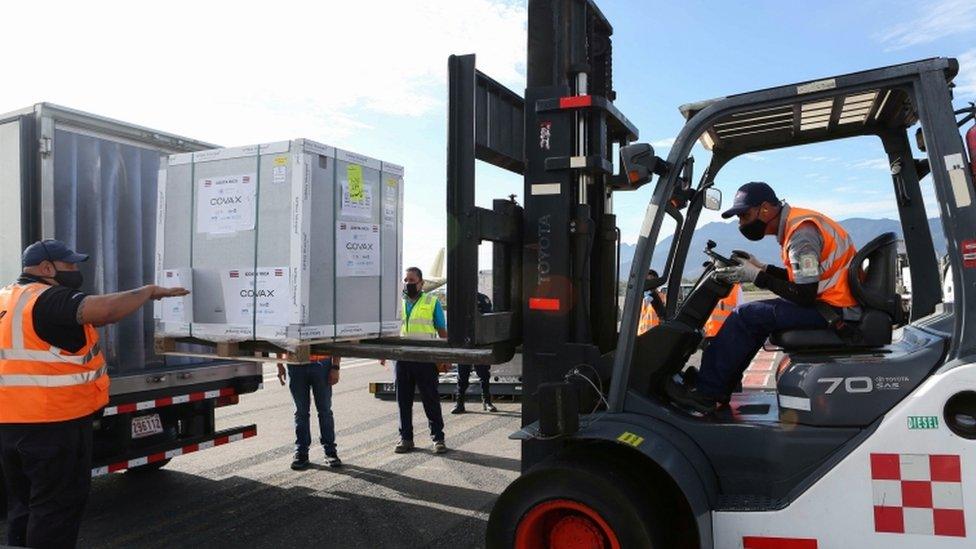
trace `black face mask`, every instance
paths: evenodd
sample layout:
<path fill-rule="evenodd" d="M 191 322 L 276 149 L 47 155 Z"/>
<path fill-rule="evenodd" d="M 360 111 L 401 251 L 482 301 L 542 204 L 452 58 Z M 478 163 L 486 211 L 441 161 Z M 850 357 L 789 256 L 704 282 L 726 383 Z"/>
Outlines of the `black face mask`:
<path fill-rule="evenodd" d="M 748 239 L 752 241 L 760 241 L 765 235 L 766 227 L 767 223 L 758 218 L 751 222 L 739 227 L 740 232 Z"/>
<path fill-rule="evenodd" d="M 407 283 L 404 290 L 407 296 L 411 298 L 415 298 L 420 294 L 419 289 L 417 283 Z"/>
<path fill-rule="evenodd" d="M 52 278 L 60 285 L 77 290 L 83 285 L 83 274 L 79 271 L 64 271 L 56 270 L 56 275 Z"/>

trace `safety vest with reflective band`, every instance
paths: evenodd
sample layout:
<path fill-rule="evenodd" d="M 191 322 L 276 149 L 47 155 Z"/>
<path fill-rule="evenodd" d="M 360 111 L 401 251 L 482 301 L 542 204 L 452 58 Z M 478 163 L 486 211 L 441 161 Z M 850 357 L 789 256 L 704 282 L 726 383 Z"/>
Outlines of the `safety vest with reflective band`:
<path fill-rule="evenodd" d="M 704 337 L 715 337 L 724 323 L 740 301 L 742 289 L 740 284 L 735 284 L 730 294 L 726 297 L 720 300 L 712 312 L 704 327 Z"/>
<path fill-rule="evenodd" d="M 817 227 L 823 239 L 823 246 L 819 260 L 820 279 L 818 286 L 818 300 L 839 308 L 856 306 L 857 302 L 850 289 L 847 277 L 849 264 L 857 253 L 853 243 L 844 229 L 837 223 L 818 212 L 800 208 L 790 207 L 783 238 L 781 255 L 790 280 L 795 282 L 795 275 L 788 253 L 788 244 L 793 233 L 802 223 L 811 222 Z"/>
<path fill-rule="evenodd" d="M 404 321 L 401 326 L 401 336 L 413 339 L 438 339 L 439 337 L 437 330 L 434 325 L 434 315 L 437 298 L 430 294 L 422 293 L 407 314 L 407 302 L 405 298 L 403 301 Z"/>
<path fill-rule="evenodd" d="M 641 335 L 659 324 L 660 320 L 653 306 L 653 300 L 651 294 L 649 294 L 644 297 L 642 304 L 638 330 L 638 335 Z M 663 303 L 665 297 L 661 296 L 662 301 Z"/>
<path fill-rule="evenodd" d="M 49 286 L 38 282 L 24 285 L 11 285 L 0 290 L 0 423 L 50 423 L 75 419 L 90 415 L 105 406 L 108 401 L 109 380 L 104 359 L 100 351 L 98 333 L 92 325 L 84 325 L 85 345 L 75 353 L 69 353 L 51 345 L 40 338 L 34 329 L 33 310 L 38 298 Z"/>

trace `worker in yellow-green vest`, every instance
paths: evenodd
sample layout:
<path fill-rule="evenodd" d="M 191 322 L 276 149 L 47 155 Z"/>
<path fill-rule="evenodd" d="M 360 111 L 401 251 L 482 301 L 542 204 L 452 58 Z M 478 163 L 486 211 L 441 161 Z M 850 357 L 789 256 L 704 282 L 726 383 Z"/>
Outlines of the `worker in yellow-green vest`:
<path fill-rule="evenodd" d="M 444 442 L 444 423 L 438 391 L 438 366 L 431 362 L 419 362 L 400 360 L 395 364 L 395 389 L 399 412 L 399 428 L 400 440 L 395 449 L 395 453 L 407 453 L 414 449 L 412 415 L 415 391 L 419 390 L 424 410 L 428 420 L 434 453 L 444 453 L 447 449 Z M 406 269 L 404 280 L 403 319 L 400 336 L 412 339 L 429 339 L 434 340 L 447 337 L 446 320 L 441 304 L 435 296 L 422 291 L 424 284 L 422 271 L 417 266 Z"/>

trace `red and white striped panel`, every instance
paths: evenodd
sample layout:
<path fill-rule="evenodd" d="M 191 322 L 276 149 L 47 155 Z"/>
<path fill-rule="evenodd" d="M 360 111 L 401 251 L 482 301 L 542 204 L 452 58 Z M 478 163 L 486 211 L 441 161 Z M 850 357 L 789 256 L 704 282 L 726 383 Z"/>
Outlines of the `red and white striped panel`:
<path fill-rule="evenodd" d="M 764 349 L 760 349 L 751 362 L 749 366 L 744 373 L 742 384 L 744 390 L 764 390 L 775 389 L 776 385 L 776 368 L 779 362 L 781 355 L 780 351 L 767 351 Z"/>
<path fill-rule="evenodd" d="M 253 428 L 231 435 L 221 436 L 211 440 L 186 446 L 125 461 L 118 462 L 92 469 L 92 478 L 160 461 L 182 455 L 238 441 L 256 436 L 257 430 Z"/>
<path fill-rule="evenodd" d="M 216 390 L 204 391 L 169 397 L 132 403 L 126 403 L 107 407 L 103 410 L 102 417 L 163 407 L 177 404 L 217 398 L 236 394 L 235 388 L 227 387 Z"/>

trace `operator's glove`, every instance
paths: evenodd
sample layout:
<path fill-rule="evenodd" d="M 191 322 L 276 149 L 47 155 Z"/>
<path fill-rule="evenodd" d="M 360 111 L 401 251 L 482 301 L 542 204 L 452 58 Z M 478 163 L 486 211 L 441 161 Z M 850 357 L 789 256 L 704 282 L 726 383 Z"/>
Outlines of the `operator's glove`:
<path fill-rule="evenodd" d="M 760 270 L 765 270 L 766 265 L 758 260 L 755 256 L 745 251 L 741 250 L 733 250 L 732 253 L 731 259 L 736 260 L 740 260 L 748 262 L 756 266 Z"/>
<path fill-rule="evenodd" d="M 757 275 L 762 269 L 757 262 L 752 262 L 740 257 L 732 258 L 737 261 L 737 265 L 726 267 L 716 269 L 715 273 L 716 278 L 730 284 L 746 282 L 750 283 L 755 282 Z"/>

